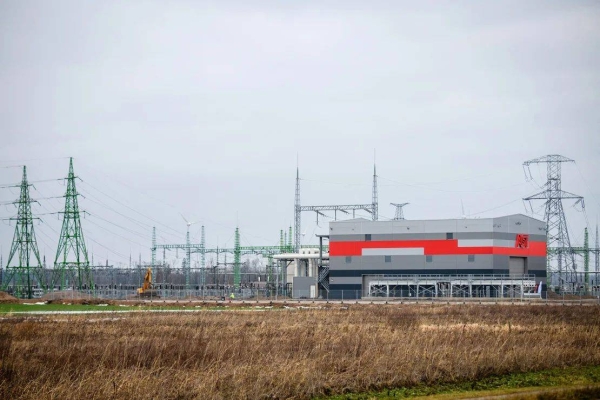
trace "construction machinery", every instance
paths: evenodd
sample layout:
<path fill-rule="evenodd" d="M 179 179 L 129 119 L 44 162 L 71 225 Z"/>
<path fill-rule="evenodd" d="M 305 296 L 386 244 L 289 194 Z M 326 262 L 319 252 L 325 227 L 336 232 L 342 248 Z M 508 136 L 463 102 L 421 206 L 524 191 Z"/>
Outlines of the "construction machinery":
<path fill-rule="evenodd" d="M 143 297 L 158 297 L 154 290 L 152 288 L 152 270 L 149 266 L 147 269 L 142 287 L 138 288 L 137 291 L 138 296 Z"/>

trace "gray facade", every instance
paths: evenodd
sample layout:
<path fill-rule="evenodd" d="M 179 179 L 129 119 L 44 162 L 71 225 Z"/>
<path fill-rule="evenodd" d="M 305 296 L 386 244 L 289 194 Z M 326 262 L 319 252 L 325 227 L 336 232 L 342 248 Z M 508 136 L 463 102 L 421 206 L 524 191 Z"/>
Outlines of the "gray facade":
<path fill-rule="evenodd" d="M 363 276 L 368 275 L 500 275 L 514 276 L 527 274 L 545 282 L 546 274 L 546 223 L 520 214 L 495 218 L 483 219 L 417 220 L 370 221 L 365 219 L 330 222 L 330 246 L 329 281 L 331 293 L 342 291 L 363 291 Z"/>

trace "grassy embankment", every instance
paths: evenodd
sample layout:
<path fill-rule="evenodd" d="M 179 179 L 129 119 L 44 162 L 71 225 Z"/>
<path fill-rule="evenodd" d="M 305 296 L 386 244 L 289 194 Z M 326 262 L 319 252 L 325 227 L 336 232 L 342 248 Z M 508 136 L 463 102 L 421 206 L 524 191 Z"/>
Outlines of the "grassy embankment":
<path fill-rule="evenodd" d="M 103 318 L 84 316 L 4 317 L 0 322 L 0 398 L 55 398 L 68 399 L 91 398 L 147 399 L 151 398 L 248 399 L 291 398 L 303 399 L 352 393 L 366 393 L 383 398 L 382 390 L 395 388 L 394 396 L 402 396 L 402 391 L 426 394 L 423 388 L 439 388 L 435 393 L 469 389 L 501 387 L 501 380 L 513 374 L 508 387 L 517 387 L 514 376 L 530 376 L 534 386 L 550 386 L 546 381 L 527 373 L 571 366 L 574 371 L 587 371 L 578 367 L 600 366 L 600 307 L 459 305 L 352 306 L 320 310 L 293 310 L 255 313 L 245 312 L 177 314 L 127 314 L 125 318 Z M 592 368 L 592 383 L 599 370 Z M 558 376 L 567 377 L 566 370 L 559 370 Z"/>

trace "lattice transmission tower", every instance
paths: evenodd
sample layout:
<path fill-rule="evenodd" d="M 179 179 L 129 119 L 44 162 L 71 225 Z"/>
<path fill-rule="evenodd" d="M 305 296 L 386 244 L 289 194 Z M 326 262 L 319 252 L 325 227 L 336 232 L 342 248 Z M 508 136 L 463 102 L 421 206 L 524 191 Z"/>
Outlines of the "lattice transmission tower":
<path fill-rule="evenodd" d="M 394 220 L 404 220 L 405 218 L 404 219 L 403 207 L 409 204 L 410 203 L 403 203 L 399 204 L 395 203 L 390 203 L 393 207 L 394 205 L 396 209 L 395 211 L 395 215 Z"/>
<path fill-rule="evenodd" d="M 523 166 L 527 168 L 525 173 L 528 179 L 533 179 L 529 168 L 531 164 L 540 164 L 545 163 L 547 167 L 547 180 L 542 191 L 523 199 L 527 201 L 536 200 L 545 200 L 545 214 L 548 254 L 548 273 L 549 277 L 555 272 L 558 276 L 558 284 L 563 289 L 567 283 L 574 284 L 577 280 L 575 253 L 571 244 L 562 201 L 569 199 L 581 204 L 584 208 L 583 197 L 561 190 L 561 167 L 563 163 L 570 163 L 575 161 L 560 155 L 549 155 L 524 162 Z"/>
<path fill-rule="evenodd" d="M 24 165 L 22 181 L 20 185 L 20 198 L 13 203 L 19 206 L 17 216 L 9 219 L 16 221 L 15 231 L 6 268 L 6 275 L 3 281 L 2 289 L 5 291 L 12 281 L 13 293 L 18 297 L 33 298 L 35 287 L 45 289 L 43 268 L 39 253 L 33 224 L 34 220 L 39 219 L 34 217 L 31 210 L 31 203 L 36 201 L 30 199 L 27 175 L 26 168 Z"/>
<path fill-rule="evenodd" d="M 94 284 L 80 218 L 80 212 L 78 204 L 78 194 L 75 181 L 77 177 L 75 176 L 73 166 L 73 159 L 70 157 L 69 170 L 67 181 L 67 188 L 65 196 L 65 208 L 63 212 L 63 222 L 56 255 L 54 263 L 53 286 L 58 286 L 60 290 L 72 287 L 79 290 L 94 290 Z"/>

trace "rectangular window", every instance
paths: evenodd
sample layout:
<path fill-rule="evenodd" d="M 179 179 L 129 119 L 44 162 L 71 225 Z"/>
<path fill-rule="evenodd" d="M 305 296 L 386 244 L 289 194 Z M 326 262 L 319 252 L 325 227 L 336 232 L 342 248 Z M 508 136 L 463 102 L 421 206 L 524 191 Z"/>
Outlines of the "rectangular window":
<path fill-rule="evenodd" d="M 449 232 L 450 233 L 446 233 L 446 239 L 448 240 L 453 239 L 453 233 Z"/>
<path fill-rule="evenodd" d="M 468 262 L 474 262 L 475 256 L 473 255 L 468 255 Z"/>
<path fill-rule="evenodd" d="M 385 263 L 391 263 L 391 256 L 386 255 L 385 257 L 384 255 L 385 259 Z"/>
<path fill-rule="evenodd" d="M 352 262 L 352 257 L 350 256 L 346 256 L 345 262 L 347 263 L 345 264 L 348 264 Z"/>
<path fill-rule="evenodd" d="M 427 255 L 426 257 L 426 261 L 427 263 L 431 263 L 432 261 L 432 257 L 431 255 Z"/>
<path fill-rule="evenodd" d="M 365 234 L 365 241 L 371 241 L 371 234 Z"/>

